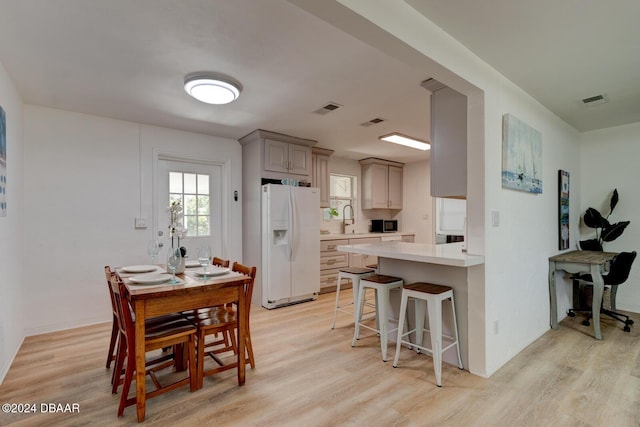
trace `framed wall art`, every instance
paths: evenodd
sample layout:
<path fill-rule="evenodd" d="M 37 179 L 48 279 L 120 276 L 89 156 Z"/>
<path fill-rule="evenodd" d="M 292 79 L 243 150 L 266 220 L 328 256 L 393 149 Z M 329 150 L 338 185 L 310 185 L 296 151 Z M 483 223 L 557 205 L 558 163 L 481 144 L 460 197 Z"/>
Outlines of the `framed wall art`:
<path fill-rule="evenodd" d="M 569 172 L 562 170 L 558 170 L 558 207 L 559 229 L 559 249 L 564 250 L 569 248 L 570 235 L 569 224 Z"/>
<path fill-rule="evenodd" d="M 542 140 L 540 132 L 510 114 L 503 114 L 502 173 L 502 187 L 532 193 L 542 193 Z"/>

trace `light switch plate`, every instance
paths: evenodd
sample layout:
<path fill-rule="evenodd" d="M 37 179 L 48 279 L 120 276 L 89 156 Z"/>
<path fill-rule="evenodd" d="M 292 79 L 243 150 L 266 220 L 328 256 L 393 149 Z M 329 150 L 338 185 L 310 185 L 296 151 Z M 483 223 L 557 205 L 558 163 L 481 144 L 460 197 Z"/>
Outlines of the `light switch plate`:
<path fill-rule="evenodd" d="M 500 225 L 500 216 L 499 211 L 491 211 L 491 216 L 492 226 L 497 227 Z"/>
<path fill-rule="evenodd" d="M 135 228 L 138 229 L 146 229 L 147 227 L 147 222 L 146 218 L 137 217 L 136 219 L 135 217 Z"/>

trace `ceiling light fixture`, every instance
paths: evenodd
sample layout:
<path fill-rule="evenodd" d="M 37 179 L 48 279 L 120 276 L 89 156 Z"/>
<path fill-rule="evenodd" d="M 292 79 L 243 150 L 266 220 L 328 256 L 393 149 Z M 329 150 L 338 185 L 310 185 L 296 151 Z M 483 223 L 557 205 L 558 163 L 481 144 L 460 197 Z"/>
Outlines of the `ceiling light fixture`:
<path fill-rule="evenodd" d="M 185 90 L 189 95 L 202 102 L 213 104 L 226 104 L 235 100 L 239 97 L 242 87 L 240 83 L 227 76 L 215 73 L 207 73 L 199 72 L 190 74 L 185 77 L 184 86 Z"/>
<path fill-rule="evenodd" d="M 379 139 L 381 140 L 398 144 L 425 151 L 426 150 L 430 150 L 430 143 L 411 137 L 406 136 L 401 134 L 397 132 L 393 132 L 393 133 L 385 135 L 380 136 Z"/>

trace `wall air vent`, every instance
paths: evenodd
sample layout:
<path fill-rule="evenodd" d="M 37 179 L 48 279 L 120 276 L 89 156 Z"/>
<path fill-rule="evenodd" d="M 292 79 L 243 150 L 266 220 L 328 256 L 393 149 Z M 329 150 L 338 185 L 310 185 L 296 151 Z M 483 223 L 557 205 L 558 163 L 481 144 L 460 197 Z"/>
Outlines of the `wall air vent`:
<path fill-rule="evenodd" d="M 609 102 L 608 96 L 605 94 L 599 94 L 592 96 L 588 97 L 581 100 L 582 104 L 589 107 L 604 104 Z"/>
<path fill-rule="evenodd" d="M 342 105 L 333 102 L 329 102 L 329 103 L 314 111 L 314 113 L 322 115 L 324 115 L 336 110 L 342 107 Z"/>
<path fill-rule="evenodd" d="M 385 119 L 379 118 L 375 118 L 365 122 L 361 123 L 360 125 L 364 127 L 366 127 L 374 125 L 385 121 Z"/>

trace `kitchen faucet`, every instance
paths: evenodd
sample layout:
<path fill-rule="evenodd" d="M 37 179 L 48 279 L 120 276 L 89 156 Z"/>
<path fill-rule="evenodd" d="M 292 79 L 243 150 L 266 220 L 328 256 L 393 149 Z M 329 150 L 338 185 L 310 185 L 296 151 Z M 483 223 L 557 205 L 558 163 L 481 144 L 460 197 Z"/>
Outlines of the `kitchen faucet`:
<path fill-rule="evenodd" d="M 352 205 L 348 204 L 343 207 L 343 229 L 345 234 L 348 234 L 347 230 L 347 226 L 350 225 L 353 227 L 355 225 L 354 212 Z M 351 212 L 350 224 L 347 224 L 348 219 L 347 221 L 345 214 L 347 207 L 350 208 Z M 352 229 L 352 233 L 356 231 Z"/>

